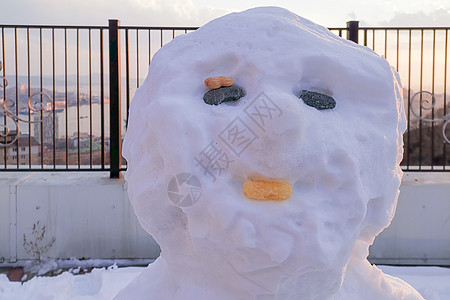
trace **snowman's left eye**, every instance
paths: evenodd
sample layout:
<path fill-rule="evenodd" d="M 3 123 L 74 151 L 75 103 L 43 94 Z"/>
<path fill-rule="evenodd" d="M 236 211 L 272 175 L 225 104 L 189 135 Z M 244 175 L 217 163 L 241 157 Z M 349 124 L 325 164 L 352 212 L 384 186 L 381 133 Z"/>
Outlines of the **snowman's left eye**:
<path fill-rule="evenodd" d="M 303 100 L 304 103 L 319 110 L 332 109 L 336 106 L 336 101 L 331 97 L 327 95 L 317 92 L 310 91 L 306 90 L 302 90 L 299 97 Z"/>

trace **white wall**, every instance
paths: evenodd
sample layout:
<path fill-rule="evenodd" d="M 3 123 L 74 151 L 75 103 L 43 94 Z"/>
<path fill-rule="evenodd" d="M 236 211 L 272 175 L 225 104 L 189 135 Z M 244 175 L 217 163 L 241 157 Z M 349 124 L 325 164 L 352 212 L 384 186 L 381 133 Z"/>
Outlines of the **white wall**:
<path fill-rule="evenodd" d="M 43 256 L 66 259 L 71 257 L 108 259 L 115 258 L 156 258 L 159 254 L 159 247 L 154 241 L 139 225 L 126 194 L 126 183 L 122 180 L 109 180 L 109 173 L 84 172 L 76 173 L 56 173 L 38 172 L 33 174 L 17 173 L 0 173 L 0 253 L 0 260 L 12 262 L 16 260 L 33 259 L 33 255 L 25 250 L 24 244 L 24 234 L 27 241 L 36 239 L 32 233 L 33 225 L 39 221 L 39 225 L 46 226 L 45 236 L 39 245 L 44 246 L 49 243 L 55 237 L 55 242 Z M 15 196 L 7 191 L 11 190 L 16 191 Z"/>
<path fill-rule="evenodd" d="M 27 241 L 33 240 L 32 232 L 33 224 L 46 225 L 46 233 L 40 245 L 47 245 L 54 236 L 55 242 L 43 256 L 66 259 L 72 257 L 80 258 L 121 259 L 156 258 L 159 254 L 159 247 L 149 235 L 140 227 L 127 197 L 125 180 L 109 180 L 109 173 L 102 172 L 52 173 L 45 172 L 29 173 L 19 173 L 1 172 L 0 177 L 0 261 L 10 262 L 35 258 L 24 247 L 24 234 Z M 421 264 L 450 264 L 450 173 L 409 173 L 404 176 L 396 215 L 391 226 L 382 233 L 376 240 L 370 251 L 370 261 L 378 263 Z"/>
<path fill-rule="evenodd" d="M 450 173 L 419 173 L 411 172 L 404 175 L 396 214 L 390 226 L 379 235 L 370 249 L 369 259 L 375 263 L 392 264 L 450 265 Z"/>

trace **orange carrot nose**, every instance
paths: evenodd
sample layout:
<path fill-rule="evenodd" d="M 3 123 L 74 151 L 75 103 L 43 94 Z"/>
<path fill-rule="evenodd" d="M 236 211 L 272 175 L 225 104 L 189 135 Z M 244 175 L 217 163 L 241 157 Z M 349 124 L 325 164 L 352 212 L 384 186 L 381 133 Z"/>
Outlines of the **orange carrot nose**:
<path fill-rule="evenodd" d="M 290 184 L 283 182 L 266 181 L 264 180 L 252 181 L 250 180 L 245 182 L 243 188 L 243 192 L 246 197 L 250 199 L 257 200 L 269 200 L 282 201 L 288 199 L 292 194 L 292 188 Z"/>

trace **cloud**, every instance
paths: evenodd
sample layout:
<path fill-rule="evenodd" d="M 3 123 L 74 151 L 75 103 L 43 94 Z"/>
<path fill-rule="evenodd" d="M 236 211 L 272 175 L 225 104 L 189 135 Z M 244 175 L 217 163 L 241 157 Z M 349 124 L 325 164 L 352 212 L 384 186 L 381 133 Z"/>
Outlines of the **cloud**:
<path fill-rule="evenodd" d="M 213 19 L 237 10 L 243 10 L 254 6 L 272 4 L 272 1 L 253 0 L 245 2 L 236 0 L 226 2 L 213 0 L 68 0 L 0 0 L 2 7 L 0 11 L 0 22 L 8 24 L 56 24 L 79 25 L 107 25 L 109 19 L 120 19 L 122 25 L 164 26 L 200 26 Z M 345 26 L 345 22 L 351 19 L 360 20 L 360 26 L 450 26 L 450 7 L 447 0 L 434 0 L 424 5 L 422 0 L 386 0 L 362 2 L 355 0 L 345 0 L 339 3 L 331 0 L 315 1 L 304 4 L 291 0 L 281 0 L 277 4 L 285 7 L 301 15 L 326 26 Z"/>
<path fill-rule="evenodd" d="M 161 6 L 159 5 L 157 0 L 133 0 L 139 5 L 140 5 L 145 8 L 158 9 L 160 9 Z"/>
<path fill-rule="evenodd" d="M 357 14 L 356 16 L 355 12 L 350 12 L 347 16 L 348 19 L 351 20 L 357 20 Z"/>
<path fill-rule="evenodd" d="M 74 1 L 52 0 L 2 0 L 2 9 L 0 9 L 0 17 L 1 23 L 8 24 L 49 24 L 62 25 L 107 25 L 109 19 L 119 19 L 123 25 L 171 26 L 200 26 L 212 19 L 223 15 L 231 11 L 228 10 L 196 5 L 192 0 L 82 0 Z"/>
<path fill-rule="evenodd" d="M 441 8 L 427 13 L 421 11 L 413 13 L 397 12 L 389 21 L 385 21 L 379 22 L 379 25 L 384 26 L 402 26 L 415 27 L 419 26 L 428 27 L 450 27 L 450 9 Z"/>

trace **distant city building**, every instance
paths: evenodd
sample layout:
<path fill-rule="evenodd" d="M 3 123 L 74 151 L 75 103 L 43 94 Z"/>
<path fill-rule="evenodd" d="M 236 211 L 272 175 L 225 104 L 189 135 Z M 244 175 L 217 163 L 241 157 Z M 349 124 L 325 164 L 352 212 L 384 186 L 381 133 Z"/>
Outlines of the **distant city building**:
<path fill-rule="evenodd" d="M 7 165 L 17 165 L 17 163 L 20 165 L 29 165 L 31 161 L 31 165 L 38 165 L 41 163 L 41 159 L 40 144 L 34 137 L 30 137 L 29 135 L 21 134 L 17 140 L 12 144 L 6 147 L 0 148 L 0 164 L 5 165 L 5 159 Z M 7 135 L 6 140 L 3 137 L 2 143 L 8 143 L 14 140 L 16 135 L 16 131 L 12 131 Z"/>
<path fill-rule="evenodd" d="M 59 138 L 58 132 L 59 128 L 59 119 L 58 114 L 53 115 L 52 111 L 45 111 L 42 115 L 42 123 L 41 120 L 41 113 L 34 113 L 33 124 L 33 133 L 38 142 L 45 144 L 53 144 L 55 140 Z M 42 129 L 42 137 L 41 134 L 41 127 Z M 41 142 L 41 136 L 43 139 Z M 55 124 L 55 129 L 54 127 Z"/>

